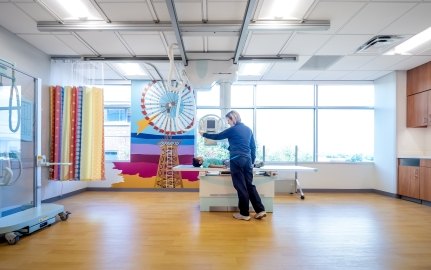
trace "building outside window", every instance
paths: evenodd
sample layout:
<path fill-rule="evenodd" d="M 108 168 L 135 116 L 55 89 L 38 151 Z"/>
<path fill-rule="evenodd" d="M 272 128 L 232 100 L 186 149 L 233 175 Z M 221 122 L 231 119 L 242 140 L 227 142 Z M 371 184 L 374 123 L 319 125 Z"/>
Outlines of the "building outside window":
<path fill-rule="evenodd" d="M 105 161 L 126 160 L 130 160 L 130 119 L 131 113 L 130 109 L 131 99 L 131 89 L 130 85 L 105 85 L 101 87 L 104 89 L 104 125 L 105 147 Z"/>

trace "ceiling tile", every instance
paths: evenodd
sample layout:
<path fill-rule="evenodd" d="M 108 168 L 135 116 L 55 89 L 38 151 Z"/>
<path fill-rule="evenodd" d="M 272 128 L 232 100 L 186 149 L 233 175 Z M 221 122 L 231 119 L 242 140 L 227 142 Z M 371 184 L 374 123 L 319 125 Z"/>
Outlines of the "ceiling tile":
<path fill-rule="evenodd" d="M 75 52 L 76 52 L 80 55 L 85 55 L 90 56 L 95 54 L 79 40 L 73 35 L 69 34 L 56 34 L 55 36 L 59 39 L 65 44 L 69 47 Z"/>
<path fill-rule="evenodd" d="M 344 70 L 353 71 L 357 70 L 360 67 L 373 60 L 373 59 L 378 56 L 364 55 L 348 55 L 350 56 L 345 56 L 342 58 L 336 63 L 327 69 L 329 70 L 336 71 L 334 70 L 340 71 Z"/>
<path fill-rule="evenodd" d="M 68 47 L 68 46 L 54 36 L 46 34 L 19 34 L 18 36 L 27 41 L 37 48 L 49 55 L 64 55 L 68 56 L 75 55 L 79 54 Z"/>
<path fill-rule="evenodd" d="M 289 41 L 283 49 L 281 53 L 284 54 L 293 54 L 310 55 L 315 53 L 330 37 L 330 35 L 314 35 L 307 33 L 294 33 Z"/>
<path fill-rule="evenodd" d="M 246 1 L 208 1 L 208 19 L 210 22 L 216 20 L 238 20 L 242 21 L 243 16 L 244 16 L 247 3 Z"/>
<path fill-rule="evenodd" d="M 313 9 L 308 17 L 309 20 L 330 20 L 330 28 L 328 31 L 322 32 L 327 34 L 331 33 L 335 33 L 353 17 L 366 3 L 360 2 L 350 2 L 330 1 L 324 2 L 320 1 Z M 342 12 L 333 12 L 337 10 L 342 10 Z"/>
<path fill-rule="evenodd" d="M 0 3 L 0 25 L 10 31 L 14 33 L 38 33 L 36 26 L 36 22 L 21 10 L 11 3 Z"/>
<path fill-rule="evenodd" d="M 116 36 L 114 32 L 105 32 L 102 31 L 98 32 L 80 32 L 79 35 L 81 37 L 94 49 L 101 55 L 109 55 L 113 56 L 120 55 L 130 55 L 126 48 Z"/>
<path fill-rule="evenodd" d="M 153 1 L 153 5 L 158 18 L 161 21 L 170 21 L 170 17 L 168 9 L 165 1 Z"/>
<path fill-rule="evenodd" d="M 346 55 L 354 53 L 358 47 L 370 39 L 373 36 L 365 35 L 335 35 L 320 49 L 318 50 L 317 54 L 322 55 Z"/>
<path fill-rule="evenodd" d="M 319 75 L 322 71 L 301 71 L 301 70 L 296 72 L 289 77 L 289 80 L 312 80 Z"/>
<path fill-rule="evenodd" d="M 130 34 L 121 34 L 121 35 L 128 45 L 133 51 L 137 55 L 166 55 L 166 49 L 162 41 L 160 34 L 156 33 Z"/>
<path fill-rule="evenodd" d="M 411 10 L 402 16 L 382 31 L 385 34 L 391 34 L 395 33 L 401 35 L 412 35 L 424 30 L 431 25 L 431 18 L 430 14 L 431 10 L 431 3 L 420 3 Z"/>
<path fill-rule="evenodd" d="M 232 37 L 234 36 L 225 37 L 219 36 L 211 37 L 212 36 L 208 37 L 208 51 L 212 52 L 213 51 L 234 51 L 236 47 L 238 41 L 238 37 Z"/>
<path fill-rule="evenodd" d="M 183 39 L 185 50 L 186 51 L 203 52 L 204 50 L 204 42 L 203 37 L 197 36 L 184 36 Z"/>
<path fill-rule="evenodd" d="M 406 10 L 411 8 L 415 5 L 412 3 L 370 3 L 365 7 L 344 26 L 338 33 L 345 34 L 367 34 L 374 35 L 379 33 L 391 23 L 399 17 L 404 14 Z"/>
<path fill-rule="evenodd" d="M 392 71 L 354 71 L 356 72 L 351 72 L 342 77 L 341 80 L 345 80 L 362 81 L 368 81 L 366 80 L 372 81 L 384 76 L 390 73 Z"/>
<path fill-rule="evenodd" d="M 120 3 L 99 3 L 100 6 L 107 16 L 111 21 L 154 21 L 149 10 L 146 2 L 142 2 L 140 3 L 126 3 L 128 4 Z"/>
<path fill-rule="evenodd" d="M 201 1 L 197 1 L 177 2 L 179 1 L 175 2 L 175 7 L 177 15 L 178 21 L 202 21 L 202 12 Z"/>
<path fill-rule="evenodd" d="M 56 19 L 47 11 L 35 2 L 25 3 L 24 3 L 19 2 L 15 4 L 22 10 L 31 18 L 36 21 L 52 21 Z"/>
<path fill-rule="evenodd" d="M 291 33 L 251 33 L 248 39 L 243 55 L 278 55 L 288 39 Z"/>
<path fill-rule="evenodd" d="M 411 56 L 401 55 L 380 55 L 371 61 L 360 67 L 359 70 L 390 70 L 392 65 L 393 66 L 401 61 L 406 59 L 410 57 Z"/>
<path fill-rule="evenodd" d="M 314 80 L 323 80 L 321 81 L 327 80 L 331 80 L 331 81 L 340 79 L 344 76 L 345 76 L 352 71 L 334 71 L 326 70 L 324 71 L 323 71 L 315 77 L 314 76 Z"/>
<path fill-rule="evenodd" d="M 403 60 L 391 67 L 391 69 L 398 70 L 408 70 L 421 65 L 430 61 L 431 61 L 431 55 L 427 56 L 411 56 Z"/>

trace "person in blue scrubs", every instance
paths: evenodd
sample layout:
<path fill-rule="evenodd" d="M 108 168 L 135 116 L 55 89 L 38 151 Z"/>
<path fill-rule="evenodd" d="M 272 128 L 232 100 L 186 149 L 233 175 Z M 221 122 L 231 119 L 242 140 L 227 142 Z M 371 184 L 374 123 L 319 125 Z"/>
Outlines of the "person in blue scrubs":
<path fill-rule="evenodd" d="M 261 219 L 267 215 L 264 206 L 253 182 L 253 166 L 256 156 L 256 147 L 252 130 L 241 122 L 241 118 L 238 112 L 233 110 L 225 115 L 227 121 L 230 126 L 229 128 L 219 133 L 206 133 L 200 130 L 200 134 L 205 138 L 216 140 L 228 139 L 230 159 L 230 171 L 234 188 L 236 189 L 238 196 L 238 205 L 240 212 L 233 214 L 233 217 L 240 220 L 250 220 L 249 209 L 249 203 L 250 201 L 256 213 L 254 217 L 257 219 Z"/>

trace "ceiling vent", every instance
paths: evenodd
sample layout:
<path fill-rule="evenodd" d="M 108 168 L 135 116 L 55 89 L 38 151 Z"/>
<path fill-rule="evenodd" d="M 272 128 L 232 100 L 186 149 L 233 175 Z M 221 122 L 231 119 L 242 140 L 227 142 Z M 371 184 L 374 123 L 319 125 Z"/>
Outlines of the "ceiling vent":
<path fill-rule="evenodd" d="M 374 37 L 359 47 L 356 51 L 356 53 L 373 54 L 380 54 L 388 50 L 403 40 L 403 36 L 393 35 L 379 35 Z"/>
<path fill-rule="evenodd" d="M 315 55 L 308 59 L 309 60 L 302 65 L 304 66 L 301 66 L 300 70 L 325 70 L 338 61 L 343 56 L 333 55 Z"/>

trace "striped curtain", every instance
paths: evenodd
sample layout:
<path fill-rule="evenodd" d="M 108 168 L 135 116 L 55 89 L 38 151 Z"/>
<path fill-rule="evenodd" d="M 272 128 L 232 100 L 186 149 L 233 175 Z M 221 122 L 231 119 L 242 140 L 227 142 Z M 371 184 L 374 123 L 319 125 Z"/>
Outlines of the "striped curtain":
<path fill-rule="evenodd" d="M 53 165 L 50 167 L 49 180 L 104 180 L 105 176 L 104 165 L 104 117 L 103 90 L 99 88 L 81 87 L 69 87 L 51 86 L 50 91 L 50 162 L 55 163 L 71 163 L 71 165 Z"/>

